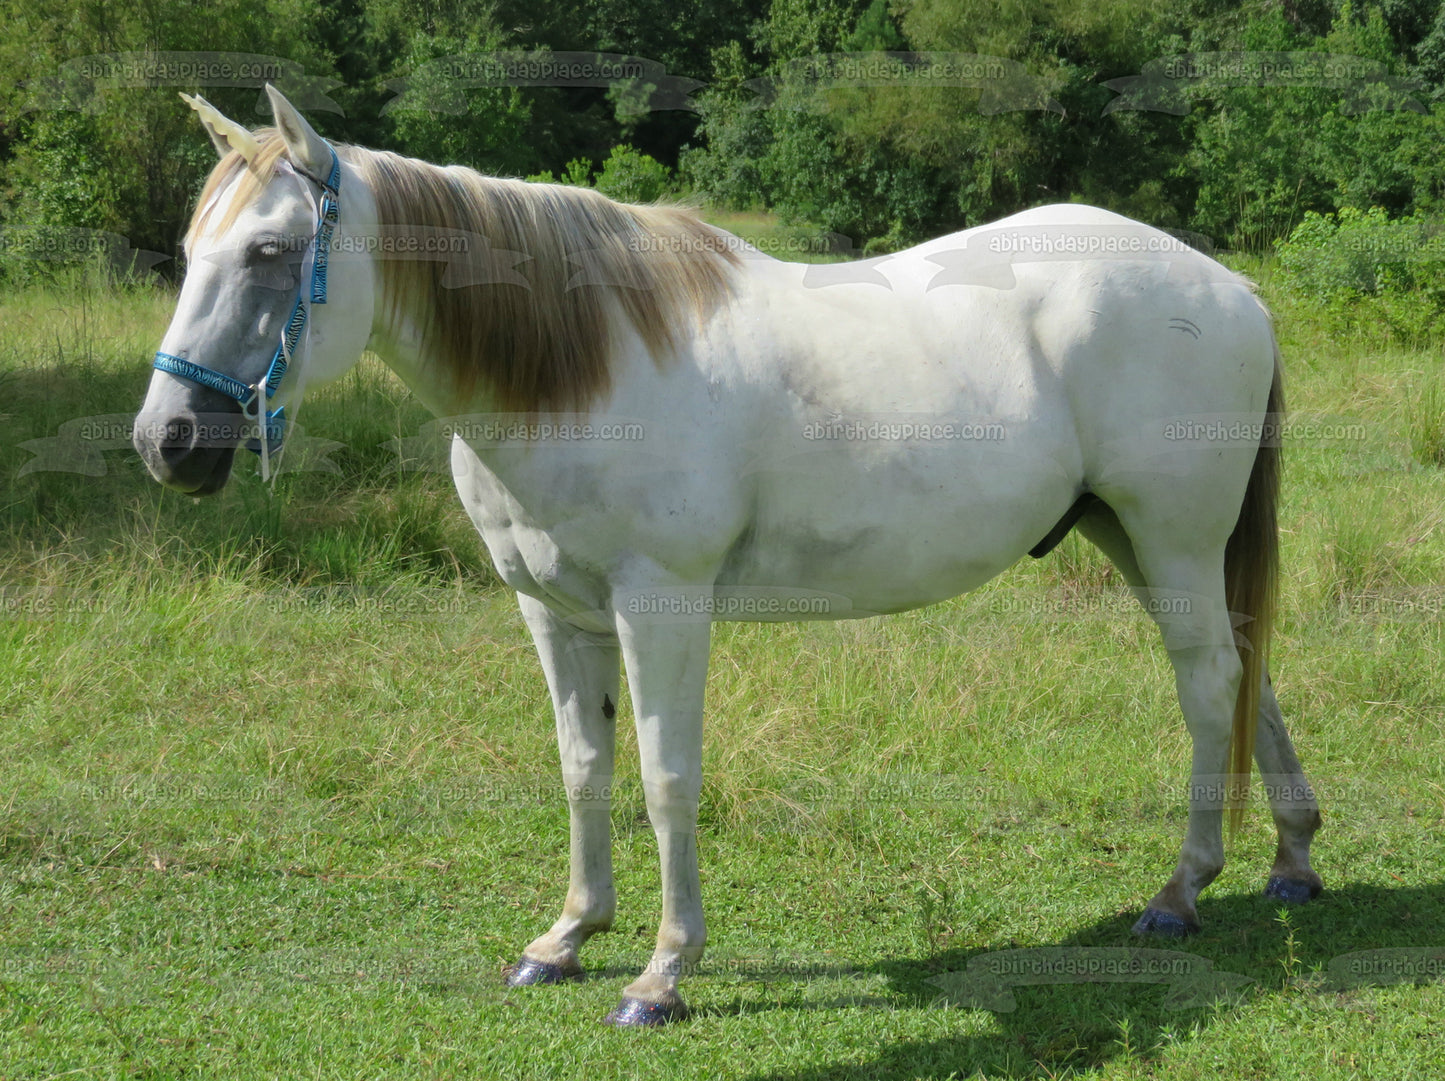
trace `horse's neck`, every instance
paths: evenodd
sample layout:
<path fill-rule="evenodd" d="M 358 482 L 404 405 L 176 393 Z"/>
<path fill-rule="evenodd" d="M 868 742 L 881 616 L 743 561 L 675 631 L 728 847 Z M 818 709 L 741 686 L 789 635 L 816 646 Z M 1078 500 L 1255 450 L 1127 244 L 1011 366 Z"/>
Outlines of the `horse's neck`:
<path fill-rule="evenodd" d="M 407 313 L 395 313 L 378 275 L 373 325 L 367 349 L 377 355 L 436 417 L 446 417 L 516 411 L 502 408 L 484 379 L 477 381 L 474 391 L 464 396 L 458 391 L 456 375 L 441 358 L 429 352 L 422 333 Z M 617 398 L 646 400 L 659 390 L 658 383 L 697 375 L 684 356 L 674 357 L 660 368 L 621 310 L 612 311 L 610 325 L 621 333 L 616 334 L 617 348 L 609 361 L 611 391 L 607 408 L 625 405 Z"/>
<path fill-rule="evenodd" d="M 391 317 L 387 298 L 378 296 L 375 309 L 377 314 L 367 348 L 384 362 L 433 415 L 440 418 L 492 411 L 493 405 L 488 399 L 485 387 L 479 385 L 473 395 L 464 400 L 458 393 L 453 375 L 434 357 L 427 355 L 422 346 L 422 336 L 407 316 Z"/>

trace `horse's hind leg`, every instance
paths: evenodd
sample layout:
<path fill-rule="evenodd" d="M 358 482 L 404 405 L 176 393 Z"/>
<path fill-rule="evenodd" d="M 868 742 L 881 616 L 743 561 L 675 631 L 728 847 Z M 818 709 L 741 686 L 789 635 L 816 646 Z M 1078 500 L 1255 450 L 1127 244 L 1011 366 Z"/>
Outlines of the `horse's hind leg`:
<path fill-rule="evenodd" d="M 1221 786 L 1228 776 L 1232 717 L 1243 668 L 1234 643 L 1222 575 L 1224 536 L 1215 545 L 1196 537 L 1193 543 L 1173 544 L 1141 524 L 1133 532 L 1149 541 L 1140 545 L 1112 510 L 1096 508 L 1081 525 L 1081 531 L 1103 549 L 1125 576 L 1135 594 L 1161 628 L 1176 677 L 1176 689 L 1193 746 L 1188 827 L 1176 869 L 1134 926 L 1135 933 L 1180 937 L 1199 929 L 1195 898 L 1218 875 L 1224 864 Z"/>
<path fill-rule="evenodd" d="M 1314 792 L 1303 772 L 1284 724 L 1275 694 L 1266 677 L 1262 689 L 1255 755 L 1270 801 L 1278 836 L 1276 856 L 1265 891 L 1266 895 L 1291 903 L 1308 901 L 1318 895 L 1322 888 L 1322 879 L 1310 866 L 1309 851 L 1313 836 L 1320 824 L 1320 815 Z"/>
<path fill-rule="evenodd" d="M 1262 685 L 1255 751 L 1255 757 L 1265 784 L 1278 837 L 1276 857 L 1265 892 L 1268 896 L 1294 903 L 1306 901 L 1318 895 L 1323 883 L 1310 866 L 1309 853 L 1312 838 L 1320 823 L 1318 805 L 1294 750 L 1267 674 Z M 1147 588 L 1131 542 L 1110 506 L 1100 501 L 1080 522 L 1077 528 L 1111 560 L 1129 585 L 1137 590 Z"/>
<path fill-rule="evenodd" d="M 620 681 L 620 646 L 616 637 L 585 633 L 560 619 L 536 599 L 519 594 L 519 605 L 536 644 L 553 701 L 560 756 L 570 815 L 570 882 L 562 913 L 551 929 L 531 943 L 508 973 L 508 983 L 515 986 L 558 982 L 583 976 L 577 952 L 592 934 L 611 928 L 616 904 L 610 852 L 610 795 L 613 782 L 615 731 L 614 716 Z"/>

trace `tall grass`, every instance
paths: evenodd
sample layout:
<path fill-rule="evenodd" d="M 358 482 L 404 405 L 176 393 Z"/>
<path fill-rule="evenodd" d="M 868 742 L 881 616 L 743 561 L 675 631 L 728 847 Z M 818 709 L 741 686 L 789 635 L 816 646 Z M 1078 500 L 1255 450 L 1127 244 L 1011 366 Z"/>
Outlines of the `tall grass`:
<path fill-rule="evenodd" d="M 1431 467 L 1445 467 L 1445 392 L 1438 375 L 1422 381 L 1417 393 L 1412 396 L 1408 406 L 1409 437 L 1414 458 L 1422 464 Z"/>

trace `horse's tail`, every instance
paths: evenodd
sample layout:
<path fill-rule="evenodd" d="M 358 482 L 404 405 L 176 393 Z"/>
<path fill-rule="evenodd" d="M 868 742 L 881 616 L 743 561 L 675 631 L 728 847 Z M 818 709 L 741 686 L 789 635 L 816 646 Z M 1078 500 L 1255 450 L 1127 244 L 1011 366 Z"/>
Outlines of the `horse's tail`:
<path fill-rule="evenodd" d="M 1231 737 L 1229 799 L 1231 831 L 1240 825 L 1247 803 L 1262 682 L 1268 671 L 1268 654 L 1277 601 L 1279 556 L 1277 515 L 1280 475 L 1280 438 L 1285 407 L 1279 349 L 1274 342 L 1274 369 L 1261 438 L 1238 519 L 1225 550 L 1226 598 L 1244 671 L 1237 697 Z"/>

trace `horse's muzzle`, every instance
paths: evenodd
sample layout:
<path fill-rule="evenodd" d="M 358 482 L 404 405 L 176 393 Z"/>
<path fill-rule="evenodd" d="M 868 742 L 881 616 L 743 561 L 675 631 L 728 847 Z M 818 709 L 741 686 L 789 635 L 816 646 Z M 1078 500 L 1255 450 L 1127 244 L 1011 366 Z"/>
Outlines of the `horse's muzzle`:
<path fill-rule="evenodd" d="M 224 487 L 229 478 L 237 446 L 247 435 L 247 421 L 238 413 L 203 416 L 181 415 L 162 420 L 148 420 L 143 416 L 137 418 L 132 442 L 151 475 L 159 482 L 178 491 L 197 496 L 212 494 Z"/>

